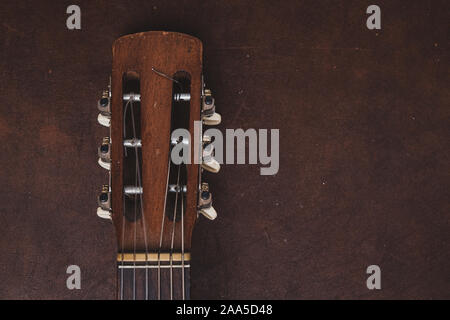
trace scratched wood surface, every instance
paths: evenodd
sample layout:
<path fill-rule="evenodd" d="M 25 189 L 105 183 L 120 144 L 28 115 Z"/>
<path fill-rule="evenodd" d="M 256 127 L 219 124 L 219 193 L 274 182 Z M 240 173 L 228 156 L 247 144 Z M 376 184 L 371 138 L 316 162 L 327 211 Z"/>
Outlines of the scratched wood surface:
<path fill-rule="evenodd" d="M 194 137 L 194 121 L 200 121 L 200 110 L 202 75 L 202 44 L 200 40 L 184 34 L 161 32 L 145 32 L 120 38 L 113 44 L 112 103 L 112 139 L 113 143 L 112 154 L 112 188 L 113 216 L 119 248 L 125 252 L 145 252 L 146 249 L 151 252 L 175 250 L 180 253 L 182 248 L 181 229 L 181 222 L 175 223 L 175 231 L 171 221 L 164 216 L 164 226 L 162 226 L 166 192 L 172 110 L 173 82 L 152 71 L 152 67 L 172 77 L 179 71 L 187 72 L 191 77 L 190 128 L 191 137 Z M 122 98 L 123 78 L 127 72 L 136 72 L 140 78 L 141 109 L 140 114 L 142 126 L 142 176 L 144 211 L 144 217 L 135 223 L 123 219 L 123 170 L 124 160 L 122 143 L 123 139 L 123 102 Z M 186 208 L 184 221 L 184 250 L 189 251 L 191 247 L 192 232 L 197 215 L 199 170 L 197 165 L 192 164 L 187 166 L 187 181 Z M 175 236 L 173 249 L 171 245 L 172 232 Z M 161 235 L 164 238 L 160 249 L 160 240 Z"/>
<path fill-rule="evenodd" d="M 115 299 L 117 246 L 113 225 L 95 217 L 96 198 L 102 184 L 107 182 L 105 172 L 97 166 L 97 147 L 106 131 L 96 124 L 96 101 L 108 82 L 112 64 L 111 45 L 122 35 L 151 30 L 166 30 L 186 33 L 201 39 L 204 45 L 204 69 L 208 86 L 214 90 L 219 112 L 224 116 L 221 128 L 280 128 L 280 172 L 275 176 L 259 176 L 259 166 L 224 166 L 220 174 L 204 177 L 212 186 L 219 217 L 215 223 L 201 218 L 194 232 L 192 245 L 191 298 L 222 299 L 312 299 L 450 298 L 449 250 L 449 166 L 448 23 L 449 1 L 376 1 L 382 10 L 382 31 L 370 31 L 365 27 L 368 1 L 188 1 L 76 1 L 82 9 L 82 31 L 67 31 L 64 1 L 4 1 L 0 9 L 0 135 L 2 143 L 0 162 L 0 299 Z M 367 291 L 365 269 L 374 263 L 382 268 L 382 291 Z M 82 271 L 82 290 L 66 290 L 66 267 L 79 264 Z"/>

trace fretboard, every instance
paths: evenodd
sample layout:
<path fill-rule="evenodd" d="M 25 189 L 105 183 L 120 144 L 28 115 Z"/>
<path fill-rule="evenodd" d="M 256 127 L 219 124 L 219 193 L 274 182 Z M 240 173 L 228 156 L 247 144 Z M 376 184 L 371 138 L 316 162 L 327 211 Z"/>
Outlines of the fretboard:
<path fill-rule="evenodd" d="M 189 300 L 190 296 L 190 255 L 185 253 L 183 262 L 181 254 L 163 254 L 159 255 L 159 260 L 155 258 L 156 256 L 148 257 L 147 262 L 142 258 L 143 254 L 141 254 L 136 258 L 131 254 L 122 261 L 120 254 L 117 265 L 118 269 L 118 300 Z"/>

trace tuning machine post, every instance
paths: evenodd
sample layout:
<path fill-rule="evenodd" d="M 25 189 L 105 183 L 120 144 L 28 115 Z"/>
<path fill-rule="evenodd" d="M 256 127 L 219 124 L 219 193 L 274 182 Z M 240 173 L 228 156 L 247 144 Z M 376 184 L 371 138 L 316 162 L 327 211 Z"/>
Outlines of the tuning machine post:
<path fill-rule="evenodd" d="M 98 116 L 98 122 L 102 125 L 106 127 L 110 127 L 111 123 L 111 99 L 109 90 L 107 90 L 103 92 L 102 97 L 98 102 L 97 106 L 100 113 Z"/>
<path fill-rule="evenodd" d="M 204 124 L 208 126 L 220 125 L 222 119 L 220 114 L 216 113 L 216 109 L 215 100 L 210 89 L 205 89 L 204 92 L 202 99 L 202 119 Z"/>
<path fill-rule="evenodd" d="M 105 185 L 102 187 L 102 191 L 98 198 L 98 204 L 99 206 L 97 210 L 97 214 L 100 218 L 109 220 L 112 219 L 111 197 L 111 193 L 110 190 L 109 185 Z"/>
<path fill-rule="evenodd" d="M 213 207 L 212 204 L 213 203 L 212 199 L 212 195 L 209 190 L 209 184 L 207 183 L 202 183 L 200 192 L 199 199 L 198 211 L 209 220 L 215 220 L 217 217 L 217 213 Z"/>
<path fill-rule="evenodd" d="M 98 154 L 99 158 L 98 162 L 101 167 L 109 171 L 111 170 L 111 142 L 109 137 L 105 137 L 102 142 L 101 146 L 98 149 Z"/>

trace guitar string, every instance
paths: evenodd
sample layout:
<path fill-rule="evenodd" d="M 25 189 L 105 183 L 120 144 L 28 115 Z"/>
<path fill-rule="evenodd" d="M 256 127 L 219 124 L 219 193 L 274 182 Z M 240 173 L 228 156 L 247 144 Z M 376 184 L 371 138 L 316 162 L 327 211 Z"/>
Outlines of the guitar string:
<path fill-rule="evenodd" d="M 136 253 L 137 231 L 137 205 L 136 196 L 134 196 L 134 218 L 133 249 L 133 300 L 136 300 Z M 134 115 L 133 104 L 133 100 L 131 97 L 130 102 L 130 111 L 132 120 L 133 130 L 134 128 Z M 135 174 L 135 186 L 137 183 L 137 169 L 136 167 Z"/>
<path fill-rule="evenodd" d="M 178 174 L 176 190 L 175 208 L 174 210 L 172 238 L 170 260 L 171 266 L 171 299 L 173 299 L 173 280 L 172 276 L 173 268 L 173 259 L 174 237 L 176 218 L 178 195 L 181 188 L 182 216 L 182 277 L 183 301 L 185 298 L 184 277 L 185 273 L 184 256 L 184 194 L 179 181 L 181 165 L 178 165 Z M 167 196 L 170 173 L 170 156 L 169 158 L 165 197 L 162 224 L 160 239 L 160 246 L 158 252 L 158 299 L 161 300 L 161 258 L 160 260 L 162 245 L 163 235 L 165 214 L 167 202 Z M 136 299 L 136 236 L 137 226 L 136 222 L 137 214 L 137 203 L 135 198 L 135 222 L 133 276 L 133 298 Z M 124 245 L 125 223 L 125 213 L 126 207 L 124 202 L 123 228 L 122 233 L 122 252 L 121 289 L 121 301 L 124 297 L 123 273 L 124 259 Z M 125 107 L 124 114 L 124 137 L 126 133 L 126 114 L 128 105 L 131 105 L 131 110 L 134 138 L 136 139 L 135 125 L 133 105 L 133 99 L 130 99 Z M 136 184 L 140 191 L 142 187 L 141 182 L 138 148 L 135 146 L 136 160 Z M 145 228 L 145 218 L 143 212 L 143 198 L 140 192 L 140 201 L 141 213 L 143 220 L 143 225 L 145 238 L 146 256 L 146 266 L 148 263 L 148 250 L 146 233 Z M 180 85 L 178 81 L 153 68 L 152 69 L 154 72 Z M 148 268 L 146 268 L 146 301 L 148 298 Z M 127 151 L 125 147 L 125 156 L 127 156 Z"/>
<path fill-rule="evenodd" d="M 184 186 L 180 182 L 180 178 L 181 168 L 183 164 L 179 164 L 178 167 L 178 171 L 176 189 L 175 205 L 174 209 L 172 235 L 170 257 L 170 284 L 171 300 L 173 300 L 174 283 L 173 278 L 173 256 L 175 235 L 177 214 L 178 208 L 178 198 L 181 191 L 181 240 L 182 254 L 181 252 L 182 260 L 182 267 L 181 269 L 182 275 L 181 279 L 182 283 L 182 299 L 185 300 L 185 282 L 184 274 L 185 276 L 184 253 Z M 184 91 L 183 85 L 179 81 L 173 80 L 179 85 L 181 93 Z M 182 140 L 178 142 L 182 144 Z"/>
<path fill-rule="evenodd" d="M 185 245 L 184 240 L 185 242 L 184 235 L 184 199 L 185 195 L 184 191 L 184 187 L 181 187 L 181 250 L 182 266 L 181 270 L 182 274 L 181 280 L 182 284 L 182 298 L 183 302 L 186 299 L 185 294 L 186 296 L 185 285 Z M 182 86 L 184 85 L 180 84 L 181 89 L 179 90 L 184 91 Z M 186 195 L 187 193 L 187 180 L 186 183 Z M 187 167 L 186 169 L 186 175 L 187 173 Z M 190 107 L 189 105 L 189 109 L 190 111 Z M 189 144 L 189 148 L 191 147 Z"/>
<path fill-rule="evenodd" d="M 134 236 L 133 245 L 133 300 L 136 300 L 136 253 L 137 233 L 137 203 L 136 199 L 137 199 L 136 195 L 134 195 L 134 233 L 133 238 Z M 135 170 L 135 187 L 137 183 L 137 170 Z M 133 110 L 131 107 L 131 111 L 133 114 Z"/>
<path fill-rule="evenodd" d="M 171 244 L 170 255 L 170 295 L 172 301 L 173 299 L 173 267 L 173 257 L 174 243 L 175 237 L 176 223 L 178 204 L 178 200 L 180 189 L 180 181 L 181 165 L 182 164 L 178 165 L 177 181 L 176 188 L 176 192 L 174 210 L 172 226 Z"/>
<path fill-rule="evenodd" d="M 124 288 L 123 284 L 124 278 L 124 253 L 125 225 L 125 206 L 126 208 L 125 201 L 125 197 L 123 197 L 123 208 L 124 214 L 123 212 L 122 231 L 122 245 L 121 262 L 121 266 L 122 266 L 120 274 L 121 277 L 120 282 L 120 300 L 123 300 L 124 298 Z"/>
<path fill-rule="evenodd" d="M 124 213 L 123 217 L 122 238 L 122 249 L 121 262 L 122 266 L 121 271 L 120 292 L 121 300 L 125 299 L 124 298 L 124 260 L 125 220 L 126 212 L 125 197 L 123 197 Z M 136 195 L 134 200 L 135 211 L 134 209 L 135 217 L 135 222 L 133 264 L 133 299 L 136 300 L 136 257 L 137 215 L 137 199 Z M 133 101 L 135 99 L 130 99 L 125 106 L 124 111 L 124 140 L 126 137 L 126 117 L 129 105 L 131 113 L 133 132 L 133 139 L 136 140 L 136 130 L 134 114 Z M 142 219 L 142 223 L 144 231 L 145 253 L 145 265 L 148 266 L 148 248 L 145 218 L 143 211 L 143 197 L 142 193 L 139 193 L 140 201 L 140 208 Z M 136 171 L 135 180 L 135 185 L 140 191 L 142 188 L 140 166 L 138 147 L 135 146 Z M 145 291 L 145 296 L 148 301 L 148 268 L 146 268 L 145 275 L 146 280 Z M 126 147 L 125 148 L 125 156 L 127 156 Z"/>
<path fill-rule="evenodd" d="M 120 272 L 121 276 L 120 283 L 120 300 L 124 300 L 124 250 L 125 237 L 126 213 L 126 207 L 125 196 L 123 196 L 123 208 L 122 229 L 122 244 L 121 261 L 121 265 L 122 267 Z M 125 141 L 126 135 L 126 116 L 128 107 L 131 101 L 130 99 L 126 104 L 124 108 L 123 115 L 123 137 Z M 127 157 L 127 150 L 125 146 L 124 149 L 125 157 Z"/>
<path fill-rule="evenodd" d="M 148 264 L 148 246 L 146 224 L 144 210 L 143 193 L 139 192 L 140 207 L 141 215 L 141 219 L 144 235 L 145 257 L 145 266 L 149 265 Z M 136 183 L 139 191 L 143 189 L 142 186 L 142 180 L 140 168 L 139 148 L 135 145 L 136 165 L 136 173 L 137 179 Z M 131 110 L 133 129 L 133 139 L 137 139 L 136 130 L 135 119 L 134 115 L 133 102 L 131 104 Z M 148 268 L 145 268 L 145 278 L 146 282 L 145 287 L 145 300 L 148 300 Z M 135 243 L 134 248 L 135 246 L 134 269 L 134 275 L 136 271 L 136 234 L 135 236 Z M 137 215 L 135 211 L 135 233 L 137 228 Z M 135 198 L 135 208 L 136 210 L 137 202 Z M 137 279 L 134 276 L 134 281 Z"/>
<path fill-rule="evenodd" d="M 162 72 L 158 70 L 153 67 L 152 66 L 152 71 L 159 75 L 160 76 L 161 76 L 176 83 L 180 85 L 181 83 L 175 79 Z"/>
<path fill-rule="evenodd" d="M 160 240 L 158 252 L 158 271 L 157 280 L 158 284 L 157 287 L 158 296 L 158 300 L 161 300 L 161 263 L 161 259 L 160 259 L 163 241 L 164 228 L 165 222 L 166 211 L 168 191 L 170 174 L 171 170 L 171 159 L 170 155 L 171 151 L 171 148 L 169 148 L 168 167 L 166 187 L 165 191 L 164 206 L 162 215 L 162 219 L 160 236 Z M 180 82 L 171 77 L 164 73 L 152 67 L 152 71 L 158 75 L 163 77 L 171 81 L 180 85 Z M 169 146 L 171 145 L 169 142 Z M 171 257 L 172 260 L 172 254 Z"/>
<path fill-rule="evenodd" d="M 167 197 L 169 184 L 169 180 L 171 168 L 171 159 L 169 155 L 168 166 L 167 179 L 166 183 L 165 196 L 163 212 L 161 230 L 160 236 L 160 240 L 158 252 L 158 277 L 157 281 L 158 281 L 157 289 L 158 295 L 158 300 L 161 300 L 161 262 L 160 257 L 162 248 L 163 236 L 165 220 L 166 213 Z"/>
<path fill-rule="evenodd" d="M 175 202 L 173 220 L 171 245 L 170 258 L 170 285 L 171 301 L 174 298 L 173 293 L 174 289 L 173 272 L 173 259 L 174 245 L 176 225 L 177 214 L 178 208 L 178 198 L 181 191 L 181 229 L 182 263 L 182 293 L 183 301 L 185 296 L 184 283 L 184 231 L 184 200 L 183 202 L 184 194 L 184 188 L 182 184 L 180 184 L 180 178 L 182 163 L 178 167 L 176 190 Z M 183 90 L 183 85 L 179 82 L 176 83 L 180 86 L 181 93 Z M 178 142 L 182 144 L 182 140 Z"/>
<path fill-rule="evenodd" d="M 185 260 L 184 253 L 184 192 L 182 189 L 181 198 L 181 225 L 182 225 L 181 229 L 181 233 L 182 253 L 182 271 L 181 269 L 182 275 L 182 300 L 185 300 L 185 263 L 184 258 Z"/>

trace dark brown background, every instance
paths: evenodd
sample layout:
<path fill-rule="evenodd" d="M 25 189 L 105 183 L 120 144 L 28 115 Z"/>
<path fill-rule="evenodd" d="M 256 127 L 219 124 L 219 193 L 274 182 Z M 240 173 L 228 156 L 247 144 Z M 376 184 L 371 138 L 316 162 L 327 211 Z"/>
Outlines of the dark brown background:
<path fill-rule="evenodd" d="M 215 196 L 215 205 L 221 216 L 216 222 L 199 221 L 193 241 L 192 297 L 209 299 L 416 298 L 450 298 L 449 247 L 449 180 L 448 1 L 374 1 L 382 8 L 382 31 L 368 31 L 365 10 L 371 1 L 98 1 L 75 1 L 82 8 L 82 31 L 66 30 L 66 9 L 73 1 L 2 1 L 0 8 L 0 133 L 2 149 L 0 160 L 0 299 L 114 299 L 116 238 L 111 224 L 96 217 L 96 197 L 102 183 L 106 182 L 106 173 L 97 166 L 96 148 L 107 131 L 96 124 L 96 100 L 107 83 L 111 68 L 111 44 L 120 35 L 149 30 L 179 31 L 199 37 L 204 42 L 205 72 L 209 86 L 214 90 L 224 121 L 220 128 L 280 128 L 280 173 L 272 177 L 259 176 L 259 166 L 225 166 L 220 174 L 207 176 Z M 66 290 L 66 267 L 74 263 L 82 267 L 82 291 Z M 369 291 L 366 287 L 366 267 L 377 263 L 382 269 L 382 291 Z"/>

